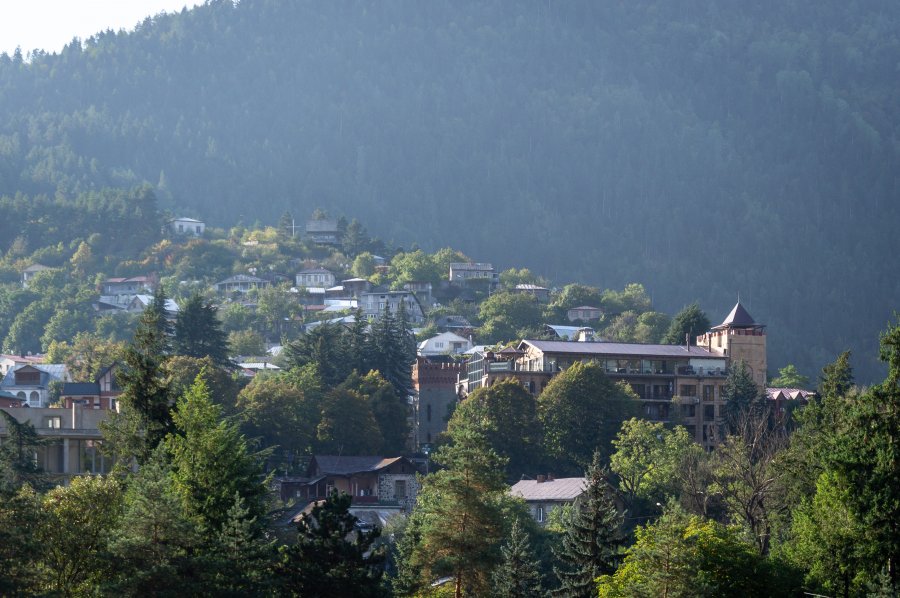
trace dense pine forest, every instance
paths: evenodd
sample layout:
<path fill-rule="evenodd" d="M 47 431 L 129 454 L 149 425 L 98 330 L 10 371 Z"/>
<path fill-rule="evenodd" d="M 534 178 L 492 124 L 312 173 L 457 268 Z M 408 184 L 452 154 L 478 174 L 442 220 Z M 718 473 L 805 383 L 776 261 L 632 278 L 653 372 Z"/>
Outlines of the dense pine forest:
<path fill-rule="evenodd" d="M 165 206 L 220 226 L 275 219 L 287 209 L 306 215 L 318 206 L 361 218 L 372 232 L 401 246 L 453 247 L 502 267 L 524 264 L 560 283 L 577 281 L 612 289 L 641 279 L 660 308 L 671 313 L 696 299 L 712 314 L 725 313 L 738 295 L 770 329 L 771 361 L 815 371 L 846 348 L 855 351 L 859 379 L 874 382 L 884 375 L 869 341 L 884 327 L 899 291 L 895 223 L 899 221 L 897 67 L 900 4 L 799 0 L 785 3 L 535 1 L 531 2 L 309 2 L 212 0 L 197 9 L 145 19 L 133 32 L 102 32 L 87 40 L 74 40 L 60 53 L 26 52 L 0 58 L 0 195 L 72 200 L 79 193 L 150 183 Z M 6 215 L 0 245 L 5 252 L 28 223 Z"/>

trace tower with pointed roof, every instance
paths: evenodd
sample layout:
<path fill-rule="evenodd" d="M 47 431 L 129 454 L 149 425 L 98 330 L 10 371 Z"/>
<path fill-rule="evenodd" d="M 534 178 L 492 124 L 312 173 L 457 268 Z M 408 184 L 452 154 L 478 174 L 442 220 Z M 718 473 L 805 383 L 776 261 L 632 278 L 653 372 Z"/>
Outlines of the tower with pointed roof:
<path fill-rule="evenodd" d="M 711 352 L 727 357 L 730 365 L 740 360 L 746 364 L 755 382 L 761 389 L 765 388 L 767 367 L 766 338 L 765 326 L 756 322 L 739 301 L 721 324 L 713 327 L 710 331 L 697 337 L 697 345 L 705 348 Z"/>

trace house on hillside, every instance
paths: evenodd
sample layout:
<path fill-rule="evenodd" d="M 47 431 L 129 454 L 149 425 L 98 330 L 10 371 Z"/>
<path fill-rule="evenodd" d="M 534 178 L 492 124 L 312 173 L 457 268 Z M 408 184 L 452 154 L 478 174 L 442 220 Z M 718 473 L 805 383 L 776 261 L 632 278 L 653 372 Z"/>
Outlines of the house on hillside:
<path fill-rule="evenodd" d="M 26 401 L 28 407 L 38 408 L 47 407 L 49 403 L 51 383 L 55 381 L 64 382 L 70 381 L 67 369 L 64 364 L 28 364 L 11 368 L 0 382 L 0 390 L 10 393 Z"/>
<path fill-rule="evenodd" d="M 512 292 L 519 294 L 527 294 L 533 296 L 538 302 L 545 303 L 549 300 L 550 294 L 550 290 L 545 287 L 533 284 L 516 284 Z"/>
<path fill-rule="evenodd" d="M 285 479 L 280 481 L 281 496 L 284 501 L 293 498 L 301 502 L 310 502 L 327 498 L 334 491 L 350 495 L 354 506 L 368 505 L 372 506 L 381 505 L 398 507 L 407 512 L 414 506 L 419 487 L 415 474 L 420 473 L 415 465 L 404 457 L 314 455 L 311 460 L 303 478 Z"/>
<path fill-rule="evenodd" d="M 141 313 L 146 310 L 149 305 L 154 301 L 153 295 L 139 294 L 133 296 L 125 308 L 130 313 Z M 173 299 L 167 298 L 165 301 L 165 309 L 170 319 L 175 317 L 180 309 L 178 305 Z"/>
<path fill-rule="evenodd" d="M 118 410 L 118 397 L 123 393 L 116 379 L 117 363 L 100 370 L 94 381 L 88 382 L 65 382 L 60 395 L 60 401 L 66 409 L 70 409 L 74 406 L 79 405 L 87 409 Z"/>
<path fill-rule="evenodd" d="M 106 296 L 133 295 L 153 293 L 156 285 L 154 278 L 143 275 L 127 278 L 108 278 L 101 283 L 101 295 Z"/>
<path fill-rule="evenodd" d="M 223 294 L 236 293 L 246 293 L 252 290 L 266 287 L 270 284 L 267 280 L 251 275 L 237 274 L 214 284 L 216 291 Z"/>
<path fill-rule="evenodd" d="M 569 309 L 567 312 L 567 317 L 570 322 L 579 321 L 587 322 L 600 319 L 603 314 L 600 308 L 588 306 L 580 306 Z"/>
<path fill-rule="evenodd" d="M 40 272 L 48 270 L 52 270 L 52 268 L 38 263 L 29 266 L 22 271 L 22 284 L 23 288 L 27 288 L 30 280 L 34 278 L 34 276 Z"/>
<path fill-rule="evenodd" d="M 0 354 L 0 377 L 5 376 L 10 369 L 25 365 L 35 365 L 43 363 L 45 357 L 38 355 L 22 355 Z"/>
<path fill-rule="evenodd" d="M 499 285 L 499 274 L 495 272 L 494 267 L 489 263 L 451 263 L 449 269 L 449 282 L 464 285 L 473 280 L 487 280 L 491 287 Z"/>
<path fill-rule="evenodd" d="M 203 221 L 185 217 L 173 218 L 169 223 L 171 231 L 176 234 L 199 237 L 204 234 L 206 225 Z"/>
<path fill-rule="evenodd" d="M 425 313 L 416 295 L 409 291 L 378 291 L 372 290 L 360 294 L 359 305 L 367 319 L 376 320 L 381 317 L 386 308 L 392 315 L 397 316 L 400 310 L 400 304 L 404 306 L 407 319 L 411 326 L 419 326 L 425 322 Z"/>
<path fill-rule="evenodd" d="M 586 491 L 587 481 L 584 477 L 554 479 L 552 475 L 538 475 L 536 480 L 521 480 L 512 486 L 508 493 L 512 496 L 522 498 L 526 503 L 533 518 L 541 525 L 545 525 L 550 512 L 559 507 L 573 504 Z"/>
<path fill-rule="evenodd" d="M 313 287 L 324 287 L 326 288 L 334 286 L 336 279 L 334 274 L 325 268 L 310 268 L 299 271 L 296 275 L 295 280 L 297 286 L 306 288 Z"/>
<path fill-rule="evenodd" d="M 339 245 L 341 240 L 341 234 L 340 229 L 336 220 L 318 220 L 314 219 L 307 221 L 305 228 L 305 239 L 310 242 L 322 245 Z"/>
<path fill-rule="evenodd" d="M 445 332 L 420 342 L 417 348 L 417 353 L 422 356 L 448 354 L 460 354 L 465 352 L 472 348 L 473 344 L 469 339 L 460 336 L 451 332 Z"/>

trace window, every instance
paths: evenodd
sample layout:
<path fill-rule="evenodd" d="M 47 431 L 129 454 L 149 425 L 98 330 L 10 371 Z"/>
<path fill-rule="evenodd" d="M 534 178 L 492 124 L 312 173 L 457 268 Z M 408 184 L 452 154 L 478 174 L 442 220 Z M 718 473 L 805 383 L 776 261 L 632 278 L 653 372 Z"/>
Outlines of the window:
<path fill-rule="evenodd" d="M 38 392 L 36 391 L 31 391 L 30 395 L 29 396 L 29 403 L 34 404 L 39 404 L 40 402 L 40 396 Z"/>
<path fill-rule="evenodd" d="M 712 385 L 703 385 L 703 401 L 713 401 L 715 397 L 715 387 Z"/>
<path fill-rule="evenodd" d="M 696 416 L 696 405 L 681 405 L 681 413 L 683 417 L 692 418 Z"/>
<path fill-rule="evenodd" d="M 178 227 L 178 231 L 179 233 L 183 233 L 184 231 L 184 226 L 183 224 L 179 224 Z"/>
<path fill-rule="evenodd" d="M 198 224 L 195 228 L 195 230 L 197 235 L 201 234 L 201 228 Z"/>
<path fill-rule="evenodd" d="M 444 346 L 444 342 L 440 341 L 435 341 L 435 348 L 443 348 Z"/>
<path fill-rule="evenodd" d="M 704 405 L 703 414 L 704 421 L 713 421 L 715 418 L 715 405 Z"/>
<path fill-rule="evenodd" d="M 545 520 L 545 511 L 543 506 L 537 506 L 535 509 L 535 518 L 539 523 L 543 523 Z"/>
<path fill-rule="evenodd" d="M 426 421 L 430 422 L 432 418 L 432 408 L 431 404 L 428 404 L 426 408 Z"/>
<path fill-rule="evenodd" d="M 680 395 L 683 397 L 693 397 L 697 396 L 697 385 L 680 385 Z"/>
<path fill-rule="evenodd" d="M 395 480 L 395 499 L 402 499 L 407 498 L 407 487 L 406 480 Z"/>
<path fill-rule="evenodd" d="M 45 417 L 45 427 L 52 429 L 61 429 L 61 416 L 53 416 L 51 417 Z"/>

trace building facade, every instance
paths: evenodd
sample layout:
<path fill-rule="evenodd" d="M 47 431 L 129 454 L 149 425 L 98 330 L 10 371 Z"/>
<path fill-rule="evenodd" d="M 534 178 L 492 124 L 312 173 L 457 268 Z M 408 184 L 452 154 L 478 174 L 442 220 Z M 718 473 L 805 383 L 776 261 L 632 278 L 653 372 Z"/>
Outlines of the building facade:
<path fill-rule="evenodd" d="M 553 377 L 576 362 L 593 362 L 599 364 L 611 379 L 628 383 L 641 402 L 643 416 L 651 421 L 683 425 L 694 440 L 706 448 L 712 448 L 724 438 L 723 429 L 725 399 L 723 391 L 729 367 L 738 358 L 748 364 L 762 392 L 764 388 L 766 359 L 764 326 L 755 323 L 739 303 L 722 324 L 697 338 L 699 346 L 567 341 L 523 340 L 515 350 L 491 351 L 476 351 L 468 363 L 465 377 L 461 376 L 457 390 L 462 396 L 502 379 L 515 378 L 532 394 L 539 395 Z"/>

